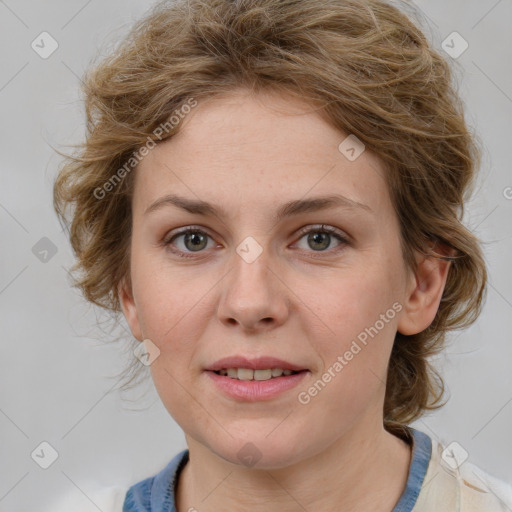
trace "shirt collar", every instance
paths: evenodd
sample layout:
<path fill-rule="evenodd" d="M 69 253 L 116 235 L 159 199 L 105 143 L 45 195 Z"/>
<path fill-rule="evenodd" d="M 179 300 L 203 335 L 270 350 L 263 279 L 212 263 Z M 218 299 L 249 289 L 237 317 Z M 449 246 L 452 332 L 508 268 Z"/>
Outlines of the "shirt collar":
<path fill-rule="evenodd" d="M 392 512 L 411 512 L 418 498 L 431 457 L 432 443 L 431 438 L 426 434 L 411 427 L 407 427 L 412 443 L 412 455 L 406 487 L 399 501 Z M 149 511 L 176 512 L 175 493 L 179 476 L 181 471 L 189 459 L 189 450 L 185 449 L 176 455 L 152 480 L 150 496 L 150 506 Z M 139 492 L 136 485 L 131 490 L 134 494 Z"/>

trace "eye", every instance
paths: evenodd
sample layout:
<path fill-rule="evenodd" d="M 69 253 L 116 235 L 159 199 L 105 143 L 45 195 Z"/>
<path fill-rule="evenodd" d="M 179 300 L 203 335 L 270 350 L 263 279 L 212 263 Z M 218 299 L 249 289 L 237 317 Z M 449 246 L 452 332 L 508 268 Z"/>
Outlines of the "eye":
<path fill-rule="evenodd" d="M 190 258 L 194 257 L 193 253 L 199 253 L 207 248 L 212 248 L 213 243 L 213 239 L 203 230 L 193 226 L 190 226 L 172 234 L 161 243 L 168 248 L 179 257 Z M 299 233 L 301 237 L 299 241 L 305 238 L 308 245 L 315 252 L 327 252 L 334 238 L 338 241 L 338 245 L 330 252 L 336 252 L 343 249 L 349 242 L 343 232 L 330 226 L 320 225 L 312 228 L 310 227 L 302 229 Z M 212 244 L 208 247 L 208 239 L 212 240 Z"/>
<path fill-rule="evenodd" d="M 303 235 L 300 240 L 305 238 L 309 248 L 313 249 L 316 252 L 326 252 L 330 246 L 333 238 L 337 239 L 339 243 L 337 247 L 334 250 L 335 252 L 344 248 L 349 242 L 344 233 L 337 229 L 330 226 L 321 225 L 313 228 L 309 227 L 301 231 L 299 234 Z"/>
<path fill-rule="evenodd" d="M 171 251 L 181 257 L 194 257 L 192 256 L 188 256 L 186 253 L 200 252 L 207 247 L 208 238 L 212 239 L 206 232 L 195 227 L 190 226 L 174 234 L 169 238 L 163 241 L 164 245 L 169 247 Z M 174 242 L 181 239 L 182 244 L 175 244 L 182 247 L 174 248 Z"/>

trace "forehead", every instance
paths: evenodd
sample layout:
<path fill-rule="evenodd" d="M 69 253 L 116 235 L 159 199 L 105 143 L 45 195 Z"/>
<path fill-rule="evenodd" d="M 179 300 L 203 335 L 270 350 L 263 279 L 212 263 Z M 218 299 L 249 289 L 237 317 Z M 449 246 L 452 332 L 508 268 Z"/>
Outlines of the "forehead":
<path fill-rule="evenodd" d="M 263 207 L 310 196 L 341 194 L 355 201 L 368 204 L 374 209 L 387 208 L 390 204 L 382 161 L 366 148 L 355 160 L 351 160 L 341 151 L 354 142 L 349 133 L 336 129 L 319 113 L 318 108 L 293 97 L 274 92 L 257 95 L 244 90 L 237 90 L 225 95 L 202 101 L 181 121 L 180 131 L 170 139 L 158 144 L 138 165 L 136 172 L 134 207 L 140 212 L 166 193 L 179 193 L 193 199 L 211 200 L 226 207 L 239 203 Z M 355 150 L 362 149 L 356 142 Z"/>

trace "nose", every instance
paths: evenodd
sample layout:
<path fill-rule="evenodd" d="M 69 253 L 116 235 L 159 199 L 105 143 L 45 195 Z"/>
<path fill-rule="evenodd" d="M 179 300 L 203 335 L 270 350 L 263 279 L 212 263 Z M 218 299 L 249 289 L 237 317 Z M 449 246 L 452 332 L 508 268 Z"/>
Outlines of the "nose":
<path fill-rule="evenodd" d="M 268 250 L 264 250 L 255 261 L 248 262 L 236 252 L 233 257 L 231 270 L 221 282 L 222 290 L 218 308 L 218 318 L 229 327 L 238 325 L 245 331 L 252 332 L 273 329 L 283 324 L 289 315 L 289 292 L 279 272 L 269 259 Z"/>

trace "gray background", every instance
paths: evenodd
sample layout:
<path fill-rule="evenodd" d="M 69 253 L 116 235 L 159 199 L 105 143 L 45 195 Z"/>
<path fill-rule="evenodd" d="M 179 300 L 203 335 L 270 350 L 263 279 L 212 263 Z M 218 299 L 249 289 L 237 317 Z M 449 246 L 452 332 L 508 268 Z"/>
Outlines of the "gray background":
<path fill-rule="evenodd" d="M 98 486 L 127 485 L 151 475 L 163 467 L 185 444 L 183 434 L 164 408 L 150 382 L 123 396 L 113 389 L 116 374 L 126 362 L 121 356 L 122 342 L 106 344 L 100 340 L 112 338 L 108 331 L 94 326 L 109 317 L 89 306 L 70 286 L 66 270 L 74 262 L 69 245 L 52 209 L 52 184 L 60 158 L 49 145 L 65 150 L 65 145 L 80 141 L 84 133 L 84 117 L 78 88 L 80 75 L 105 40 L 115 41 L 153 3 L 140 0 L 54 0 L 43 2 L 31 0 L 0 0 L 0 112 L 1 175 L 0 202 L 1 249 L 0 294 L 2 345 L 0 368 L 0 511 L 42 510 L 60 494 L 73 493 L 85 502 L 87 493 Z M 512 125 L 512 38 L 510 34 L 511 0 L 428 0 L 417 2 L 429 27 L 427 33 L 438 49 L 448 35 L 457 30 L 470 46 L 456 61 L 460 92 L 466 105 L 468 121 L 480 135 L 486 147 L 480 181 L 466 218 L 467 225 L 486 242 L 485 252 L 490 272 L 489 295 L 482 315 L 474 327 L 451 336 L 447 353 L 436 361 L 443 372 L 450 399 L 444 408 L 412 424 L 445 444 L 456 441 L 469 453 L 469 460 L 501 479 L 512 482 L 512 373 L 509 366 L 512 359 L 512 274 L 510 270 L 512 247 L 512 179 L 510 156 Z M 48 442 L 58 451 L 58 459 L 47 469 L 40 468 L 30 456 L 43 440 Z M 42 59 L 30 46 L 43 30 L 49 32 L 60 46 L 48 59 Z M 58 251 L 44 263 L 31 250 L 44 236 L 51 240 Z"/>

